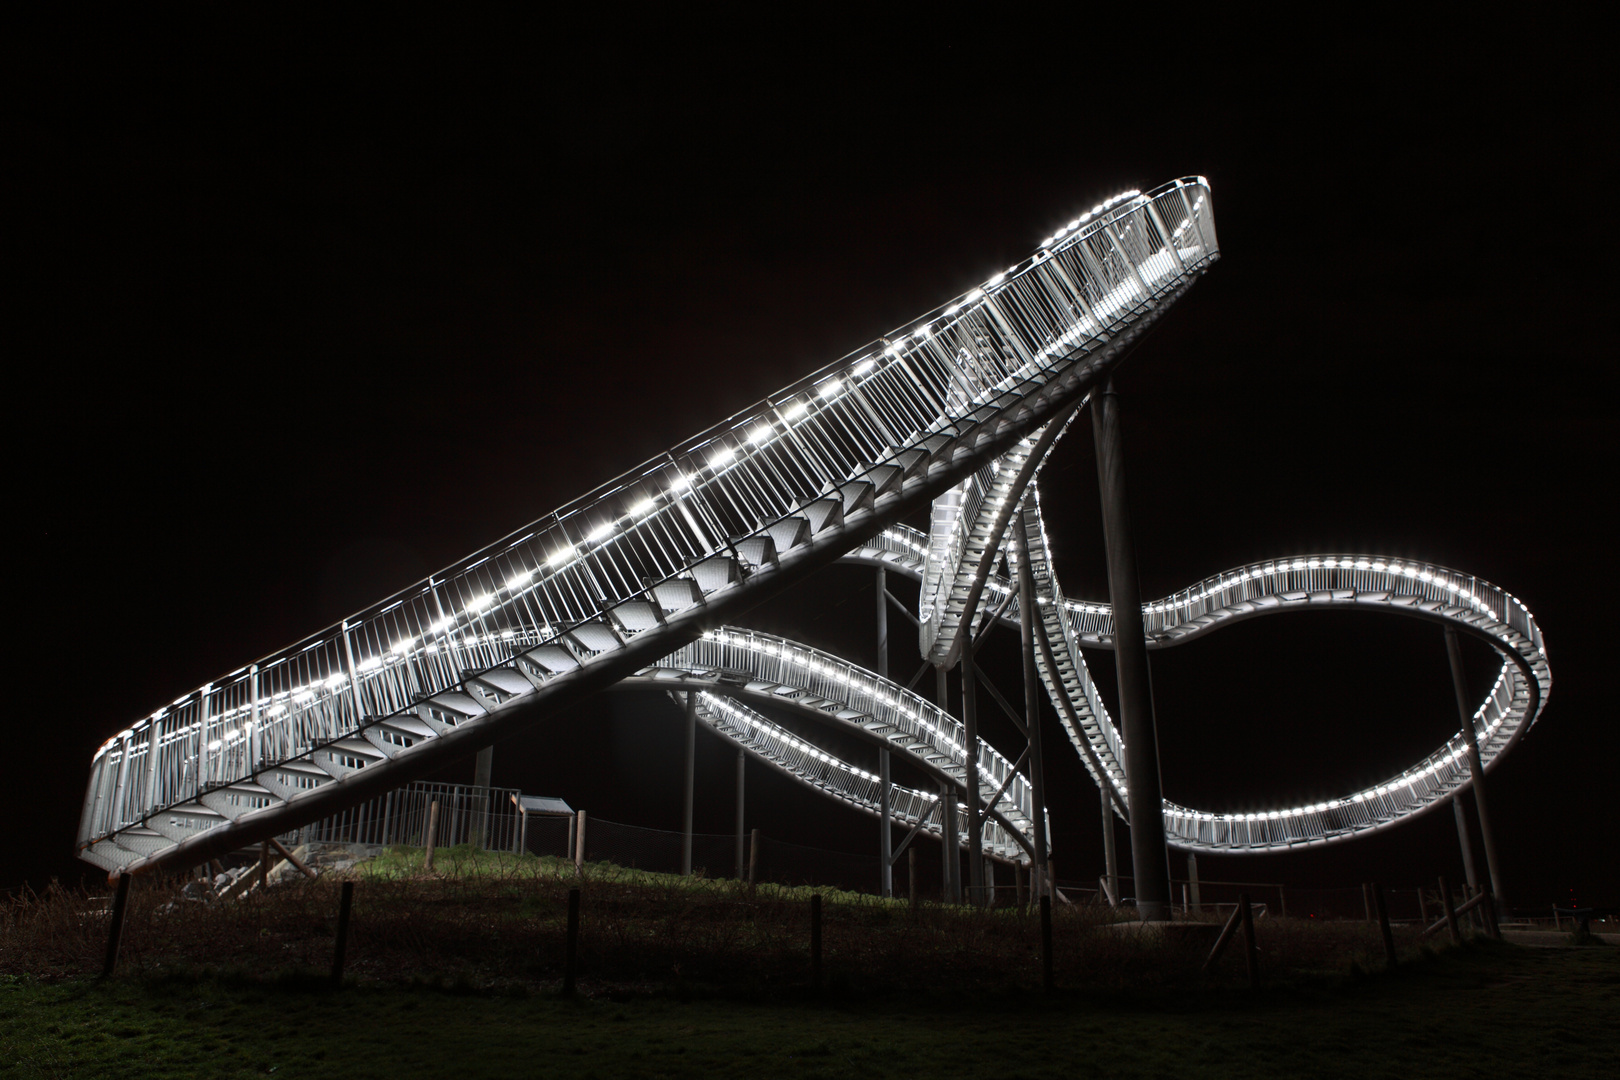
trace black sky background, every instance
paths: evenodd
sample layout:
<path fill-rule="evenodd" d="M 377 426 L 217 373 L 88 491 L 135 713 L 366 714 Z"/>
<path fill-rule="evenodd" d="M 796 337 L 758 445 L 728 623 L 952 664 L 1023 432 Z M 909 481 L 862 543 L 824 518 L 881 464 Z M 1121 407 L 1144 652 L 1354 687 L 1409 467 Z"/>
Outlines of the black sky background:
<path fill-rule="evenodd" d="M 1620 904 L 1612 833 L 1615 736 L 1603 576 L 1613 545 L 1611 89 L 1573 29 L 1555 23 L 1353 38 L 1336 29 L 1108 21 L 703 22 L 675 14 L 584 24 L 516 18 L 378 23 L 143 15 L 30 25 L 8 38 L 8 359 L 16 620 L 4 784 L 12 832 L 0 850 L 0 887 L 96 875 L 70 853 L 90 755 L 101 740 L 181 693 L 406 586 L 978 283 L 1106 195 L 1195 173 L 1209 177 L 1224 256 L 1122 369 L 1130 493 L 1145 595 L 1158 596 L 1220 569 L 1271 556 L 1348 551 L 1424 558 L 1483 576 L 1522 597 L 1546 631 L 1555 687 L 1541 721 L 1492 775 L 1490 793 L 1512 901 Z M 1180 802 L 1241 810 L 1340 793 L 1406 766 L 1456 729 L 1442 636 L 1433 626 L 1389 617 L 1304 615 L 1249 623 L 1153 658 L 1165 793 Z M 612 821 L 678 827 L 678 714 L 655 700 L 617 695 L 496 750 L 495 781 L 562 796 Z M 1321 886 L 1461 874 L 1450 813 L 1326 851 L 1203 860 L 1204 876 Z M 1090 427 L 1077 423 L 1041 481 L 1061 579 L 1070 596 L 1106 597 Z M 759 609 L 751 623 L 873 663 L 871 572 L 837 567 Z M 751 823 L 780 838 L 849 851 L 875 848 L 875 825 L 750 768 Z M 1047 707 L 1056 856 L 1062 877 L 1082 882 L 1101 868 L 1096 796 Z M 698 828 L 730 828 L 728 754 L 705 741 Z M 1018 676 L 1009 634 L 990 673 L 1011 694 Z M 1484 687 L 1495 675 L 1489 650 L 1470 648 L 1471 676 Z M 916 667 L 897 619 L 894 671 Z M 1111 689 L 1111 656 L 1091 660 Z"/>

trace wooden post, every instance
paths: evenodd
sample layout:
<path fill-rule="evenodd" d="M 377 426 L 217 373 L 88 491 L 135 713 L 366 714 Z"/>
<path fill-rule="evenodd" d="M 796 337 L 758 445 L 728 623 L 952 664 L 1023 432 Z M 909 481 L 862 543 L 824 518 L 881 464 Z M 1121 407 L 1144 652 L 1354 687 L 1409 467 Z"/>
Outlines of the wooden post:
<path fill-rule="evenodd" d="M 293 852 L 289 850 L 277 838 L 271 838 L 269 842 L 285 859 L 306 876 L 309 880 L 314 880 L 319 876 L 316 872 L 297 857 Z"/>
<path fill-rule="evenodd" d="M 335 939 L 333 964 L 331 977 L 334 986 L 341 986 L 342 982 L 349 923 L 351 914 L 354 885 L 353 881 L 344 881 L 341 888 L 340 907 Z"/>
<path fill-rule="evenodd" d="M 577 826 L 575 831 L 574 850 L 575 877 L 581 876 L 585 859 L 586 841 L 587 812 L 581 809 L 577 814 Z"/>
<path fill-rule="evenodd" d="M 1399 963 L 1388 915 L 1384 889 L 1381 883 L 1376 882 L 1371 885 L 1389 970 L 1394 970 Z"/>
<path fill-rule="evenodd" d="M 1241 926 L 1244 937 L 1247 973 L 1251 989 L 1258 987 L 1259 981 L 1258 951 L 1256 945 L 1250 900 L 1248 893 L 1242 893 L 1239 898 L 1239 906 L 1241 914 Z"/>
<path fill-rule="evenodd" d="M 1369 885 L 1363 882 L 1362 889 L 1365 915 L 1364 921 L 1370 924 L 1374 921 L 1374 917 Z"/>
<path fill-rule="evenodd" d="M 754 885 L 757 879 L 757 870 L 760 853 L 760 830 L 756 827 L 750 831 L 750 844 L 747 881 L 750 886 Z"/>
<path fill-rule="evenodd" d="M 1280 912 L 1280 917 L 1285 918 L 1288 916 L 1285 886 L 1278 884 Z"/>
<path fill-rule="evenodd" d="M 118 877 L 112 906 L 103 973 L 103 978 L 111 977 L 116 967 L 121 941 L 121 935 L 127 908 L 127 901 L 131 877 L 128 873 L 121 873 Z"/>
<path fill-rule="evenodd" d="M 1416 891 L 1420 915 L 1420 925 L 1425 927 L 1429 925 L 1428 911 L 1425 894 L 1423 889 L 1420 886 Z"/>
<path fill-rule="evenodd" d="M 1042 975 L 1044 992 L 1050 994 L 1054 989 L 1054 975 L 1051 916 L 1051 896 L 1043 891 L 1039 898 L 1039 905 L 1041 925 L 1042 959 L 1043 970 Z"/>
<path fill-rule="evenodd" d="M 1012 875 L 1016 892 L 1016 905 L 1021 912 L 1024 908 L 1026 902 L 1025 883 L 1025 878 L 1021 867 L 1015 864 L 1012 870 Z"/>
<path fill-rule="evenodd" d="M 812 894 L 810 901 L 812 978 L 813 987 L 820 988 L 822 982 L 822 894 Z"/>
<path fill-rule="evenodd" d="M 270 845 L 268 839 L 261 844 L 260 859 L 258 869 L 258 886 L 262 891 L 268 887 L 268 874 L 270 867 Z"/>
<path fill-rule="evenodd" d="M 1438 882 L 1442 904 L 1448 928 L 1449 934 L 1454 945 L 1460 946 L 1463 940 L 1454 906 L 1445 876 L 1440 876 Z"/>
<path fill-rule="evenodd" d="M 429 819 L 425 841 L 426 853 L 424 867 L 425 871 L 432 871 L 433 867 L 439 808 L 439 800 L 433 800 L 430 806 Z"/>
<path fill-rule="evenodd" d="M 581 895 L 581 890 L 577 887 L 569 889 L 568 900 L 565 948 L 565 960 L 562 992 L 564 996 L 571 996 L 575 991 L 577 972 L 577 948 Z"/>
<path fill-rule="evenodd" d="M 909 901 L 911 908 L 915 910 L 918 905 L 918 900 L 916 874 L 916 848 L 908 848 L 908 885 Z"/>

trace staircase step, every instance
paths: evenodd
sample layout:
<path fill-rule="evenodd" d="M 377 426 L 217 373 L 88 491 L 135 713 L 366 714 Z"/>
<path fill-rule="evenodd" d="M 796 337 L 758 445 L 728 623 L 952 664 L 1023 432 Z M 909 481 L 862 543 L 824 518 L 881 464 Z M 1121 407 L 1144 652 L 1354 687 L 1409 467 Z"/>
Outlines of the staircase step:
<path fill-rule="evenodd" d="M 879 498 L 893 491 L 898 490 L 904 478 L 904 472 L 901 466 L 889 464 L 881 464 L 876 466 L 867 473 L 865 478 L 873 483 L 874 487 L 873 493 L 874 499 Z"/>
<path fill-rule="evenodd" d="M 486 709 L 499 706 L 510 700 L 533 692 L 535 688 L 532 682 L 516 670 L 509 668 L 494 668 L 469 678 L 464 684 Z"/>
<path fill-rule="evenodd" d="M 624 602 L 609 610 L 609 617 L 622 635 L 629 635 L 652 629 L 663 624 L 663 610 L 659 604 L 653 601 L 638 599 Z"/>
<path fill-rule="evenodd" d="M 777 565 L 777 557 L 774 539 L 768 534 L 752 536 L 735 541 L 733 545 L 739 557 L 748 565 L 755 568 L 770 567 Z"/>
<path fill-rule="evenodd" d="M 658 583 L 652 587 L 652 592 L 664 613 L 671 614 L 684 611 L 703 602 L 703 594 L 696 581 L 691 578 L 674 578 Z"/>
<path fill-rule="evenodd" d="M 562 643 L 578 658 L 584 660 L 619 647 L 623 643 L 607 623 L 599 620 L 592 620 L 574 626 L 561 636 Z"/>
<path fill-rule="evenodd" d="M 810 522 L 803 516 L 792 516 L 785 518 L 767 527 L 766 531 L 771 537 L 778 552 L 785 552 L 809 541 L 811 533 Z"/>
<path fill-rule="evenodd" d="M 854 480 L 841 485 L 839 490 L 843 500 L 843 514 L 845 518 L 858 511 L 872 509 L 875 498 L 875 484 L 868 480 Z"/>
<path fill-rule="evenodd" d="M 742 576 L 740 568 L 736 560 L 727 555 L 715 555 L 696 564 L 692 567 L 693 576 L 700 590 L 705 596 L 739 581 Z"/>
<path fill-rule="evenodd" d="M 803 511 L 809 522 L 812 534 L 818 534 L 830 528 L 842 526 L 844 518 L 842 498 L 821 498 L 807 505 Z"/>

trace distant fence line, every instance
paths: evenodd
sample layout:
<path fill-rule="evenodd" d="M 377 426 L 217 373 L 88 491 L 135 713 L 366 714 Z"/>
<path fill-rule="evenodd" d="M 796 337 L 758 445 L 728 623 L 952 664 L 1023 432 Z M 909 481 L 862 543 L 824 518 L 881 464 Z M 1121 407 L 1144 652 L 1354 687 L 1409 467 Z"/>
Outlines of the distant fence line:
<path fill-rule="evenodd" d="M 286 835 L 285 842 L 424 846 L 432 803 L 440 804 L 434 842 L 442 848 L 471 843 L 484 849 L 574 860 L 578 815 L 521 814 L 519 789 L 418 781 Z M 749 877 L 751 858 L 753 880 L 788 885 L 819 885 L 859 892 L 877 892 L 881 866 L 880 856 L 829 850 L 765 837 L 744 836 L 742 865 L 738 864 L 736 834 L 692 834 L 692 872 L 712 879 Z M 1368 897 L 1360 887 L 1304 888 L 1272 883 L 1198 882 L 1173 880 L 1174 906 L 1190 913 L 1195 907 L 1210 915 L 1230 910 L 1245 891 L 1270 914 L 1333 919 L 1362 919 L 1370 916 Z M 660 873 L 681 873 L 683 833 L 614 822 L 587 816 L 582 861 Z M 1432 888 L 1390 887 L 1385 896 L 1392 921 L 1415 921 L 1437 917 L 1440 898 Z M 1009 902 L 1021 892 L 1010 868 L 993 867 L 997 902 Z M 1100 890 L 1094 882 L 1079 884 L 1058 880 L 1059 888 L 1071 902 L 1097 902 Z M 941 890 L 937 872 L 920 874 L 915 884 L 919 897 L 936 898 Z M 895 895 L 906 896 L 912 887 L 905 863 L 895 867 Z M 1121 877 L 1122 891 L 1129 897 L 1130 877 Z"/>

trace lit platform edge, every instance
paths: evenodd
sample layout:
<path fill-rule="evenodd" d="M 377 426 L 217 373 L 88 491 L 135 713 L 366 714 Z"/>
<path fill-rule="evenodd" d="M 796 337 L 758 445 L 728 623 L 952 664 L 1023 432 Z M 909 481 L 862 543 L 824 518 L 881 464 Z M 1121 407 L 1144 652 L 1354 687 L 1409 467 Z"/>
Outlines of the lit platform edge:
<path fill-rule="evenodd" d="M 705 628 L 693 611 L 736 609 L 739 594 L 767 591 L 836 557 L 1005 452 L 1014 442 L 1077 401 L 1219 254 L 1207 184 L 1196 177 L 1110 199 L 1044 242 L 1040 250 L 954 302 L 809 377 L 437 575 L 337 625 L 183 696 L 108 740 L 95 754 L 78 832 L 81 856 L 111 870 L 177 865 L 304 823 L 429 768 L 432 762 L 541 717 L 535 703 L 564 704 L 635 670 L 662 640 L 675 647 Z"/>

